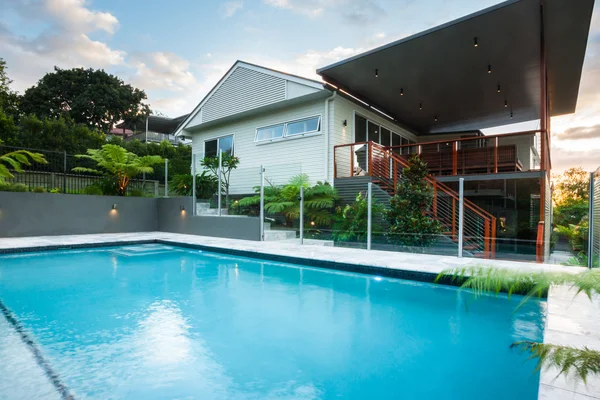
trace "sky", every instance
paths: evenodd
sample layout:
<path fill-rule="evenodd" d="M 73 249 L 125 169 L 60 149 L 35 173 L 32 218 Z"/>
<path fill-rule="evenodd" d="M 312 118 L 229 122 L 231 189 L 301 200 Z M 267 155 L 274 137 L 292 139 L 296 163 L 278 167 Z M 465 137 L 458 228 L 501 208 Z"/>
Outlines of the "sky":
<path fill-rule="evenodd" d="M 384 44 L 452 20 L 500 2 L 496 0 L 228 0 L 0 0 L 0 57 L 6 60 L 13 90 L 23 92 L 56 66 L 63 68 L 85 67 L 102 68 L 146 92 L 152 110 L 174 117 L 190 112 L 226 72 L 237 59 L 318 80 L 316 69 Z M 594 12 L 576 114 L 552 118 L 552 159 L 554 173 L 576 165 L 592 171 L 600 166 L 600 7 L 596 5 Z M 490 130 L 485 133 L 538 128 L 540 122 L 534 121 L 516 126 Z"/>

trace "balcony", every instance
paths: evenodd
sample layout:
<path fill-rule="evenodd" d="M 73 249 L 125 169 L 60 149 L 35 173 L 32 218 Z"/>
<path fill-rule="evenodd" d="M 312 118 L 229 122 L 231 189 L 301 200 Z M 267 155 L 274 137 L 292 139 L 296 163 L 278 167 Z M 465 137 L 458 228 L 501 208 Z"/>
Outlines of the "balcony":
<path fill-rule="evenodd" d="M 142 142 L 154 142 L 159 143 L 165 140 L 169 141 L 171 144 L 175 145 L 179 143 L 179 139 L 173 135 L 149 131 L 147 133 L 143 132 L 134 134 L 125 138 L 125 141 L 132 141 L 136 139 Z"/>
<path fill-rule="evenodd" d="M 395 146 L 385 146 L 386 149 L 405 159 L 417 154 L 426 163 L 432 176 L 440 176 L 490 174 L 548 170 L 550 166 L 548 147 L 548 142 L 543 131 L 528 131 L 523 132 L 499 135 L 474 137 L 432 142 L 426 142 Z M 369 147 L 366 142 L 339 146 L 335 150 L 335 178 L 369 175 Z"/>

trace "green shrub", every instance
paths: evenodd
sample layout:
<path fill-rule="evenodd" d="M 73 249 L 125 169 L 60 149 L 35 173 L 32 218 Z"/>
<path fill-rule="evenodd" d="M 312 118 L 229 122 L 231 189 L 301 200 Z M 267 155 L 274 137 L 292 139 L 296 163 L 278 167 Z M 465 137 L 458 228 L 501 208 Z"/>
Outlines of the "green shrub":
<path fill-rule="evenodd" d="M 33 188 L 32 187 L 31 192 L 38 193 L 47 193 L 47 191 L 44 187 L 38 186 L 37 186 Z"/>
<path fill-rule="evenodd" d="M 132 189 L 128 190 L 127 196 L 132 197 L 145 197 L 145 193 L 141 190 L 139 189 Z"/>
<path fill-rule="evenodd" d="M 13 192 L 28 192 L 29 190 L 27 185 L 20 183 L 11 184 L 7 183 L 0 183 L 0 191 Z"/>
<path fill-rule="evenodd" d="M 83 193 L 83 194 L 88 195 L 103 195 L 103 191 L 100 185 L 98 184 L 93 184 L 84 188 Z"/>
<path fill-rule="evenodd" d="M 335 242 L 366 242 L 367 237 L 368 215 L 368 202 L 363 193 L 358 193 L 354 202 L 343 207 L 337 207 L 334 219 L 334 227 L 332 235 Z M 374 202 L 372 205 L 372 232 L 380 232 L 381 228 L 377 222 L 381 217 L 385 209 L 381 204 Z"/>
<path fill-rule="evenodd" d="M 58 188 L 54 187 L 56 188 L 52 188 L 49 192 L 55 194 L 57 194 L 62 193 L 62 189 Z"/>

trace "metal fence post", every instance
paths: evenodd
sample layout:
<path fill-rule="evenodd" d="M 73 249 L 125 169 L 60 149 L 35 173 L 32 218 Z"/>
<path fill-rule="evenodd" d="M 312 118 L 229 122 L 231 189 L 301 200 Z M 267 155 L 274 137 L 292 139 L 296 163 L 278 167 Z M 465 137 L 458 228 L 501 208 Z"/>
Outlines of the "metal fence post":
<path fill-rule="evenodd" d="M 368 187 L 367 200 L 368 204 L 367 217 L 367 250 L 371 250 L 372 234 L 372 182 L 368 182 Z"/>
<path fill-rule="evenodd" d="M 588 247 L 588 268 L 591 269 L 593 268 L 594 258 L 594 229 L 595 231 L 594 222 L 594 182 L 594 172 L 590 172 L 589 195 L 589 216 Z"/>
<path fill-rule="evenodd" d="M 165 197 L 169 197 L 168 184 L 168 159 L 165 159 Z"/>
<path fill-rule="evenodd" d="M 300 188 L 300 214 L 299 219 L 300 238 L 300 242 L 301 246 L 303 244 L 304 236 L 304 188 L 302 185 Z"/>
<path fill-rule="evenodd" d="M 154 196 L 157 197 L 159 196 L 159 183 L 158 181 L 154 181 Z"/>
<path fill-rule="evenodd" d="M 67 155 L 66 151 L 63 151 L 64 160 L 63 161 L 63 193 L 66 194 L 66 181 L 67 163 Z"/>
<path fill-rule="evenodd" d="M 264 241 L 265 240 L 264 231 L 264 174 L 265 170 L 263 166 L 261 164 L 260 171 L 260 241 Z"/>
<path fill-rule="evenodd" d="M 191 215 L 196 216 L 197 201 L 196 200 L 196 155 L 192 153 L 192 166 L 191 170 L 192 174 L 192 198 L 193 204 L 192 208 L 193 212 Z"/>
<path fill-rule="evenodd" d="M 458 257 L 463 258 L 463 245 L 464 211 L 464 178 L 459 178 L 459 210 L 458 233 Z"/>
<path fill-rule="evenodd" d="M 222 210 L 221 211 L 222 205 L 221 207 L 222 195 L 222 176 L 222 150 L 219 150 L 218 167 L 218 216 L 221 216 Z"/>

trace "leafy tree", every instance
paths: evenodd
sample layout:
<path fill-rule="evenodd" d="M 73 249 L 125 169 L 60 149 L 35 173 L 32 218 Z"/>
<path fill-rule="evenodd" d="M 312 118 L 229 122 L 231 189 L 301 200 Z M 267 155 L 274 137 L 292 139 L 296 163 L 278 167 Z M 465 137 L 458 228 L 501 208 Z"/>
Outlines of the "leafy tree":
<path fill-rule="evenodd" d="M 9 179 L 15 177 L 11 172 L 16 172 L 18 173 L 23 172 L 22 166 L 30 166 L 34 162 L 44 164 L 48 163 L 47 162 L 42 154 L 23 150 L 18 150 L 0 155 L 0 183 L 4 183 L 5 179 Z"/>
<path fill-rule="evenodd" d="M 418 156 L 414 156 L 409 159 L 409 166 L 403 169 L 403 173 L 395 194 L 390 201 L 390 206 L 386 214 L 388 229 L 386 236 L 391 243 L 408 246 L 429 246 L 437 240 L 437 236 L 441 231 L 441 225 L 437 220 L 430 216 L 434 193 L 432 188 L 425 179 L 428 174 L 427 166 Z"/>
<path fill-rule="evenodd" d="M 557 225 L 568 226 L 571 224 L 578 224 L 581 220 L 588 212 L 589 190 L 589 174 L 581 168 L 570 168 L 563 173 L 554 177 L 554 190 L 553 194 L 554 210 L 554 223 Z"/>
<path fill-rule="evenodd" d="M 76 157 L 91 160 L 97 163 L 98 169 L 83 167 L 77 167 L 72 170 L 76 172 L 84 172 L 98 174 L 112 179 L 116 187 L 116 191 L 119 196 L 124 196 L 131 179 L 143 173 L 153 173 L 153 165 L 162 163 L 163 159 L 159 156 L 146 156 L 140 157 L 119 146 L 111 144 L 106 144 L 100 149 L 88 149 L 87 154 L 77 155 Z"/>
<path fill-rule="evenodd" d="M 91 128 L 95 128 L 106 132 L 120 121 L 133 121 L 147 116 L 150 112 L 149 106 L 143 103 L 147 98 L 145 92 L 125 83 L 117 77 L 100 70 L 78 68 L 65 70 L 55 67 L 54 72 L 46 74 L 36 85 L 26 90 L 22 100 L 21 109 L 26 114 L 34 114 L 40 118 L 57 118 L 61 116 L 69 116 L 74 122 L 84 124 Z"/>
<path fill-rule="evenodd" d="M 240 161 L 238 157 L 231 155 L 227 153 L 223 153 L 221 158 L 222 176 L 222 183 L 225 190 L 225 207 L 227 208 L 229 205 L 229 199 L 230 177 L 231 172 L 238 167 Z M 218 155 L 215 157 L 206 157 L 201 161 L 201 165 L 206 168 L 218 179 L 219 159 Z"/>
<path fill-rule="evenodd" d="M 546 296 L 551 286 L 558 285 L 565 285 L 575 290 L 577 294 L 583 293 L 591 300 L 600 294 L 600 270 L 595 269 L 575 274 L 566 272 L 533 272 L 483 267 L 465 267 L 446 270 L 439 274 L 435 281 L 437 283 L 444 282 L 460 284 L 461 290 L 468 289 L 477 297 L 482 296 L 485 292 L 497 295 L 504 292 L 508 294 L 508 300 L 514 294 L 523 294 L 524 297 L 518 307 L 534 297 Z M 569 346 L 562 346 L 526 341 L 514 342 L 510 347 L 529 354 L 531 359 L 538 359 L 536 370 L 554 367 L 559 369 L 559 374 L 571 374 L 585 382 L 590 374 L 600 374 L 600 351 L 594 350 L 584 347 L 580 349 Z"/>
<path fill-rule="evenodd" d="M 363 193 L 358 192 L 354 203 L 348 204 L 343 207 L 337 207 L 334 219 L 333 240 L 341 242 L 366 242 L 368 223 L 368 202 Z M 380 232 L 381 228 L 377 222 L 383 216 L 385 209 L 380 203 L 372 202 L 372 232 Z"/>
<path fill-rule="evenodd" d="M 339 197 L 333 187 L 327 183 L 317 182 L 316 186 L 310 187 L 309 178 L 306 174 L 300 174 L 291 178 L 289 183 L 283 186 L 276 186 L 272 184 L 265 186 L 265 211 L 274 214 L 283 214 L 286 218 L 287 226 L 293 226 L 293 222 L 299 219 L 300 213 L 300 188 L 304 186 L 304 210 L 305 222 L 313 222 L 318 226 L 330 224 L 332 220 L 332 214 L 329 210 L 334 207 L 335 202 Z M 257 195 L 244 198 L 239 201 L 239 207 L 252 207 L 260 204 L 260 187 L 254 187 Z"/>
<path fill-rule="evenodd" d="M 12 116 L 6 114 L 0 105 L 0 143 L 4 142 L 8 145 L 12 145 L 16 143 L 17 138 L 19 130 L 14 121 Z"/>
<path fill-rule="evenodd" d="M 32 148 L 56 151 L 65 151 L 70 154 L 81 153 L 90 148 L 100 148 L 105 142 L 105 136 L 102 132 L 88 128 L 86 125 L 75 123 L 67 117 L 60 116 L 56 119 L 48 118 L 40 119 L 34 115 L 21 117 L 20 124 L 20 131 L 17 137 L 17 142 L 20 146 Z"/>
<path fill-rule="evenodd" d="M 0 109 L 3 109 L 6 114 L 14 119 L 18 118 L 19 112 L 19 98 L 18 94 L 10 89 L 10 85 L 12 81 L 8 76 L 6 72 L 6 62 L 0 57 Z"/>

